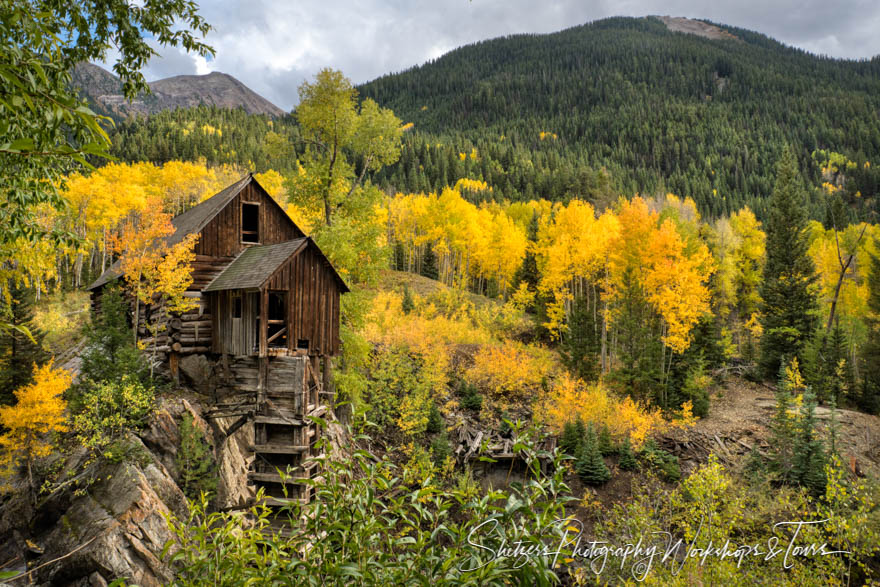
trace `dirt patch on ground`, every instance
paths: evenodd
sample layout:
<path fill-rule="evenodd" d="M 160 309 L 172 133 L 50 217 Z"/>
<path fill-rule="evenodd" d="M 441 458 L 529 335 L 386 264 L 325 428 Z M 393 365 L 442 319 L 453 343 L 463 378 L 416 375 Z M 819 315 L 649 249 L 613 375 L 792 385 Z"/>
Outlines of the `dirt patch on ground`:
<path fill-rule="evenodd" d="M 658 445 L 678 457 L 682 478 L 690 474 L 713 454 L 725 465 L 735 469 L 744 465 L 753 448 L 765 456 L 769 456 L 771 436 L 770 424 L 775 404 L 774 391 L 769 387 L 734 377 L 729 379 L 713 393 L 709 417 L 699 420 L 691 429 L 671 431 L 658 439 Z M 653 476 L 645 476 L 643 471 L 628 472 L 620 470 L 617 457 L 606 458 L 606 463 L 613 473 L 610 481 L 599 488 L 586 487 L 572 471 L 565 477 L 577 501 L 568 508 L 583 521 L 588 532 L 592 526 L 589 502 L 594 502 L 605 508 L 630 501 L 638 493 L 645 492 L 645 483 L 670 488 L 675 485 Z M 862 475 L 880 476 L 880 417 L 847 410 L 838 410 L 840 452 L 846 466 L 852 468 Z M 822 433 L 826 435 L 831 413 L 828 408 L 818 407 L 816 413 Z"/>
<path fill-rule="evenodd" d="M 712 452 L 725 461 L 734 463 L 754 449 L 766 454 L 770 448 L 770 423 L 775 405 L 774 391 L 769 387 L 732 377 L 713 394 L 709 416 L 701 420 L 691 429 L 676 431 L 665 436 L 660 443 L 663 447 L 678 455 L 682 463 L 682 473 L 688 472 Z M 840 452 L 846 464 L 861 473 L 880 475 L 880 418 L 859 412 L 841 409 L 837 411 L 836 419 L 839 423 Z M 826 436 L 831 420 L 831 411 L 826 407 L 817 407 L 816 416 Z"/>
<path fill-rule="evenodd" d="M 694 20 L 682 17 L 660 16 L 655 17 L 663 22 L 670 31 L 692 34 L 706 38 L 717 40 L 740 40 L 738 37 L 718 27 L 698 20 Z"/>

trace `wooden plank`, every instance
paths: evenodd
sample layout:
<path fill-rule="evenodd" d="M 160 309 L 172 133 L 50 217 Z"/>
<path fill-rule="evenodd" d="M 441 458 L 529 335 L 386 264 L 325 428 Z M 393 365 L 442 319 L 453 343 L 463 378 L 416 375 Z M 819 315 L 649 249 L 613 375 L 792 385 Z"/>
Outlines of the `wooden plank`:
<path fill-rule="evenodd" d="M 260 291 L 260 309 L 259 340 L 259 355 L 265 358 L 268 345 L 266 337 L 267 335 L 266 321 L 268 316 L 268 291 L 264 289 Z"/>
<path fill-rule="evenodd" d="M 256 415 L 253 421 L 257 424 L 266 424 L 292 426 L 302 426 L 308 422 L 300 418 L 292 417 L 284 417 L 268 415 Z"/>
<path fill-rule="evenodd" d="M 273 444 L 258 444 L 248 448 L 253 452 L 271 454 L 300 454 L 309 451 L 311 447 L 310 445 L 295 445 Z"/>

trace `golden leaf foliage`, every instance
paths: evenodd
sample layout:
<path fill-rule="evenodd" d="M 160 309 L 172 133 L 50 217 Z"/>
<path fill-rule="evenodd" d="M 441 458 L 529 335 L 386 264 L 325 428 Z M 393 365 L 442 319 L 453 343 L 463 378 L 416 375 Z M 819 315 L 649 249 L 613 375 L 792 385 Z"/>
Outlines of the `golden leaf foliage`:
<path fill-rule="evenodd" d="M 651 408 L 627 396 L 619 398 L 599 382 L 588 384 L 564 375 L 558 379 L 544 401 L 543 406 L 537 416 L 539 420 L 560 433 L 565 423 L 580 417 L 584 422 L 607 426 L 612 434 L 618 438 L 628 435 L 633 446 L 639 448 L 651 434 L 662 431 L 670 425 L 663 417 L 659 409 Z"/>
<path fill-rule="evenodd" d="M 474 356 L 474 363 L 466 372 L 465 379 L 482 389 L 490 391 L 495 396 L 508 399 L 536 397 L 555 374 L 558 367 L 550 352 L 538 346 L 527 346 L 508 341 L 500 345 L 488 345 L 481 348 Z"/>
<path fill-rule="evenodd" d="M 622 201 L 617 216 L 620 226 L 619 237 L 612 242 L 609 257 L 608 293 L 612 308 L 623 292 L 624 275 L 628 272 L 643 284 L 647 300 L 664 321 L 667 329 L 662 342 L 676 352 L 682 352 L 690 345 L 690 333 L 700 316 L 709 311 L 709 291 L 706 284 L 714 268 L 712 259 L 707 247 L 700 241 L 689 243 L 677 228 L 675 222 L 669 218 L 661 221 L 659 213 L 650 211 L 645 201 L 637 196 L 629 201 Z M 613 309 L 610 318 L 613 324 L 615 316 Z"/>
<path fill-rule="evenodd" d="M 459 188 L 484 190 L 484 183 L 461 179 L 456 189 L 446 188 L 439 194 L 399 194 L 387 202 L 388 235 L 392 239 L 403 244 L 409 251 L 422 251 L 429 244 L 439 259 L 440 279 L 450 285 L 463 279 L 496 279 L 502 292 L 506 292 L 525 255 L 527 243 L 526 231 L 509 216 L 501 205 L 488 203 L 478 207 L 463 198 Z M 415 270 L 414 257 L 410 256 L 407 263 Z"/>
<path fill-rule="evenodd" d="M 808 226 L 809 242 L 809 254 L 816 266 L 818 277 L 818 292 L 823 318 L 823 322 L 827 321 L 832 301 L 836 291 L 841 270 L 841 259 L 845 262 L 849 255 L 854 253 L 855 257 L 847 269 L 840 287 L 835 315 L 844 329 L 852 335 L 858 344 L 865 336 L 864 321 L 868 313 L 868 278 L 871 266 L 870 259 L 880 253 L 876 246 L 880 233 L 880 225 L 870 225 L 866 227 L 864 223 L 850 225 L 843 230 L 825 229 L 819 222 L 813 221 Z M 859 236 L 864 228 L 864 236 L 859 241 Z"/>
<path fill-rule="evenodd" d="M 663 342 L 678 353 L 689 347 L 691 330 L 701 315 L 709 310 L 708 279 L 713 270 L 713 261 L 708 249 L 697 236 L 698 215 L 691 199 L 681 200 L 670 194 L 663 203 L 651 202 L 652 206 L 663 209 L 663 213 L 651 209 L 648 202 L 639 197 L 621 201 L 616 212 L 608 211 L 597 218 L 590 203 L 574 200 L 567 205 L 554 207 L 552 218 L 546 219 L 541 228 L 536 251 L 542 276 L 539 289 L 554 300 L 548 307 L 548 330 L 557 335 L 563 329 L 569 302 L 577 295 L 590 295 L 593 286 L 602 285 L 609 303 L 609 321 L 613 324 L 616 317 L 615 307 L 621 300 L 625 286 L 625 276 L 639 280 L 652 308 L 663 320 L 666 327 Z"/>
<path fill-rule="evenodd" d="M 6 431 L 0 438 L 0 465 L 7 473 L 19 463 L 25 462 L 30 466 L 35 459 L 49 455 L 54 447 L 49 434 L 66 430 L 64 415 L 66 403 L 62 396 L 73 380 L 70 373 L 60 368 L 56 368 L 50 362 L 41 367 L 34 366 L 34 382 L 14 391 L 17 401 L 14 405 L 0 407 L 0 424 Z"/>
<path fill-rule="evenodd" d="M 77 173 L 68 177 L 64 195 L 69 204 L 66 214 L 55 217 L 55 224 L 71 229 L 78 236 L 100 246 L 104 241 L 104 231 L 112 231 L 129 216 L 143 211 L 149 202 L 158 202 L 163 210 L 175 216 L 214 194 L 241 177 L 245 171 L 232 166 L 207 167 L 204 163 L 170 161 L 160 166 L 144 162 L 128 164 L 124 163 L 110 163 L 86 175 Z"/>
<path fill-rule="evenodd" d="M 152 199 L 138 217 L 130 218 L 123 227 L 118 236 L 114 235 L 111 241 L 112 249 L 120 256 L 120 267 L 124 278 L 136 298 L 135 324 L 139 317 L 139 304 L 151 304 L 158 298 L 165 300 L 166 310 L 181 313 L 198 306 L 195 300 L 184 297 L 184 293 L 192 283 L 192 263 L 195 259 L 194 248 L 199 234 L 189 234 L 180 242 L 170 246 L 166 239 L 174 233 L 170 214 L 163 212 L 160 203 Z"/>
<path fill-rule="evenodd" d="M 551 214 L 543 215 L 536 248 L 536 258 L 541 276 L 539 290 L 553 301 L 548 306 L 548 322 L 544 325 L 555 335 L 560 334 L 568 309 L 568 304 L 576 294 L 584 294 L 589 283 L 599 281 L 606 268 L 612 244 L 618 237 L 620 228 L 617 216 L 608 211 L 597 219 L 592 204 L 578 200 L 572 200 L 567 206 L 555 205 Z"/>

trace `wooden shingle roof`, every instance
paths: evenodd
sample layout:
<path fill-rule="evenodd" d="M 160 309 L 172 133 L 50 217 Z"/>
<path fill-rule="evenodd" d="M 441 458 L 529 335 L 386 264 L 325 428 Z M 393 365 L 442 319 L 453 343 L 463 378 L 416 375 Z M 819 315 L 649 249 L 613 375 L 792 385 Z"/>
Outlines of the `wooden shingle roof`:
<path fill-rule="evenodd" d="M 245 250 L 204 289 L 205 292 L 238 289 L 249 289 L 258 288 L 264 284 L 279 267 L 308 243 L 308 238 L 301 238 L 273 245 L 252 246 Z"/>
<path fill-rule="evenodd" d="M 282 264 L 308 247 L 312 247 L 332 274 L 343 294 L 351 290 L 315 242 L 309 236 L 271 245 L 254 245 L 245 250 L 210 283 L 204 288 L 204 292 L 238 289 L 251 289 L 261 287 L 275 272 Z"/>

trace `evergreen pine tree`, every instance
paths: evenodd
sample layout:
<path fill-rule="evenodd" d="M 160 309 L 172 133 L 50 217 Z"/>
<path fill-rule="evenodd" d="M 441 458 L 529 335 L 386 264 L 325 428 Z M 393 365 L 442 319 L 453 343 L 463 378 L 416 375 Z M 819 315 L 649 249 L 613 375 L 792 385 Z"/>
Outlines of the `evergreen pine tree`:
<path fill-rule="evenodd" d="M 826 481 L 824 470 L 825 460 L 825 454 L 823 445 L 816 433 L 816 420 L 815 415 L 816 399 L 811 390 L 806 390 L 803 395 L 803 401 L 799 417 L 796 424 L 793 446 L 792 479 L 815 494 L 824 493 Z"/>
<path fill-rule="evenodd" d="M 652 335 L 659 330 L 656 316 L 648 304 L 643 287 L 635 275 L 633 268 L 627 268 L 622 275 L 622 291 L 618 313 L 615 323 L 618 332 L 617 341 L 619 356 L 618 366 L 612 374 L 613 378 L 637 400 L 655 400 L 663 409 L 668 407 L 663 391 L 660 367 L 662 352 L 662 343 L 659 337 Z"/>
<path fill-rule="evenodd" d="M 835 324 L 829 339 L 829 358 L 830 378 L 827 399 L 835 401 L 838 405 L 846 401 L 850 392 L 854 387 L 854 375 L 849 358 L 849 343 L 845 331 L 839 324 Z"/>
<path fill-rule="evenodd" d="M 535 255 L 531 245 L 527 250 L 521 266 L 517 269 L 512 280 L 513 289 L 518 289 L 521 283 L 526 283 L 531 291 L 536 291 L 540 276 Z M 533 215 L 530 221 L 527 234 L 529 243 L 532 244 L 537 242 L 538 225 L 538 219 L 537 215 Z"/>
<path fill-rule="evenodd" d="M 49 356 L 42 346 L 43 334 L 33 321 L 33 308 L 32 293 L 16 283 L 10 289 L 10 303 L 5 309 L 4 315 L 1 319 L 12 326 L 26 328 L 32 336 L 33 340 L 21 331 L 14 329 L 0 333 L 0 405 L 8 405 L 14 402 L 13 391 L 31 383 L 33 379 L 34 365 L 41 366 L 48 360 Z"/>
<path fill-rule="evenodd" d="M 637 469 L 637 462 L 630 441 L 629 435 L 626 435 L 620 449 L 620 454 L 619 465 L 622 470 L 630 471 Z"/>
<path fill-rule="evenodd" d="M 767 256 L 761 289 L 762 304 L 761 319 L 763 328 L 760 363 L 761 371 L 766 378 L 772 377 L 778 370 L 783 356 L 800 356 L 804 344 L 812 334 L 816 324 L 817 304 L 812 287 L 816 279 L 815 268 L 809 255 L 806 234 L 806 195 L 801 183 L 794 151 L 789 146 L 784 152 L 778 166 L 776 182 L 771 196 L 769 213 L 766 225 L 767 235 L 766 246 Z"/>
<path fill-rule="evenodd" d="M 578 416 L 575 421 L 575 427 L 576 433 L 580 443 L 583 444 L 585 438 L 587 434 L 587 427 L 582 418 Z"/>
<path fill-rule="evenodd" d="M 611 475 L 609 470 L 605 464 L 599 449 L 599 442 L 592 422 L 588 427 L 586 436 L 575 466 L 577 474 L 585 484 L 592 485 L 602 485 L 610 479 Z"/>
<path fill-rule="evenodd" d="M 780 382 L 776 395 L 776 404 L 770 427 L 772 439 L 771 445 L 772 451 L 771 464 L 783 483 L 790 478 L 792 463 L 792 455 L 795 429 L 793 419 L 790 413 L 793 403 L 785 375 L 785 364 L 780 369 Z"/>
<path fill-rule="evenodd" d="M 442 432 L 444 423 L 442 416 L 435 402 L 431 402 L 426 429 L 427 432 L 432 434 Z"/>
<path fill-rule="evenodd" d="M 92 314 L 90 325 L 86 329 L 87 346 L 83 354 L 78 381 L 72 386 L 71 409 L 78 411 L 78 393 L 83 387 L 102 382 L 121 380 L 123 376 L 135 378 L 144 384 L 149 381 L 150 369 L 142 353 L 134 344 L 127 318 L 128 308 L 119 289 L 106 288 L 101 297 L 101 310 Z"/>
<path fill-rule="evenodd" d="M 829 403 L 833 400 L 839 404 L 846 400 L 850 390 L 854 387 L 853 373 L 848 358 L 848 341 L 843 329 L 837 324 L 828 332 L 819 329 L 804 348 L 804 376 L 806 383 L 814 390 L 818 403 Z"/>
<path fill-rule="evenodd" d="M 406 270 L 405 254 L 405 250 L 403 244 L 399 242 L 397 242 L 394 247 L 394 255 L 393 259 L 394 263 L 394 269 L 398 271 L 402 271 Z"/>
<path fill-rule="evenodd" d="M 693 415 L 702 418 L 708 416 L 710 403 L 709 396 L 709 386 L 711 382 L 711 377 L 705 372 L 705 362 L 700 354 L 693 362 L 685 380 L 682 390 L 682 401 L 692 401 Z"/>
<path fill-rule="evenodd" d="M 438 279 L 439 275 L 437 264 L 437 259 L 432 247 L 429 243 L 425 250 L 422 261 L 421 272 L 422 276 L 432 279 Z"/>
<path fill-rule="evenodd" d="M 210 445 L 206 441 L 200 428 L 195 424 L 191 414 L 185 413 L 180 425 L 180 444 L 176 457 L 176 462 L 180 478 L 180 486 L 186 496 L 192 500 L 198 498 L 201 492 L 212 494 L 216 492 L 218 480 L 216 474 L 216 465 Z"/>
<path fill-rule="evenodd" d="M 598 437 L 598 445 L 601 456 L 607 456 L 611 455 L 616 451 L 611 437 L 610 431 L 607 425 L 602 425 Z"/>
<path fill-rule="evenodd" d="M 402 301 L 401 305 L 401 309 L 403 313 L 408 315 L 414 308 L 414 301 L 409 287 L 405 284 L 404 288 Z"/>
<path fill-rule="evenodd" d="M 828 436 L 829 440 L 828 445 L 827 456 L 829 459 L 834 456 L 839 456 L 838 447 L 840 431 L 840 427 L 838 419 L 837 403 L 832 399 L 830 407 L 831 414 L 828 429 Z"/>
<path fill-rule="evenodd" d="M 831 369 L 828 348 L 829 337 L 824 329 L 819 329 L 803 348 L 803 373 L 805 381 L 815 392 L 820 403 L 826 398 L 830 383 L 830 373 Z"/>
<path fill-rule="evenodd" d="M 561 450 L 566 454 L 574 457 L 578 452 L 579 447 L 583 444 L 583 436 L 579 435 L 578 428 L 576 421 L 569 420 L 563 427 L 563 432 L 560 438 L 559 445 Z"/>
<path fill-rule="evenodd" d="M 866 325 L 868 330 L 866 342 L 862 346 L 861 355 L 862 369 L 861 388 L 857 402 L 860 409 L 873 414 L 880 413 L 880 255 L 872 256 L 868 276 L 868 315 L 866 319 Z M 880 239 L 876 239 L 875 248 L 880 252 Z"/>
<path fill-rule="evenodd" d="M 559 348 L 563 363 L 573 375 L 586 381 L 595 381 L 599 376 L 599 343 L 595 320 L 593 314 L 588 305 L 585 297 L 579 297 L 574 300 L 566 329 Z"/>

